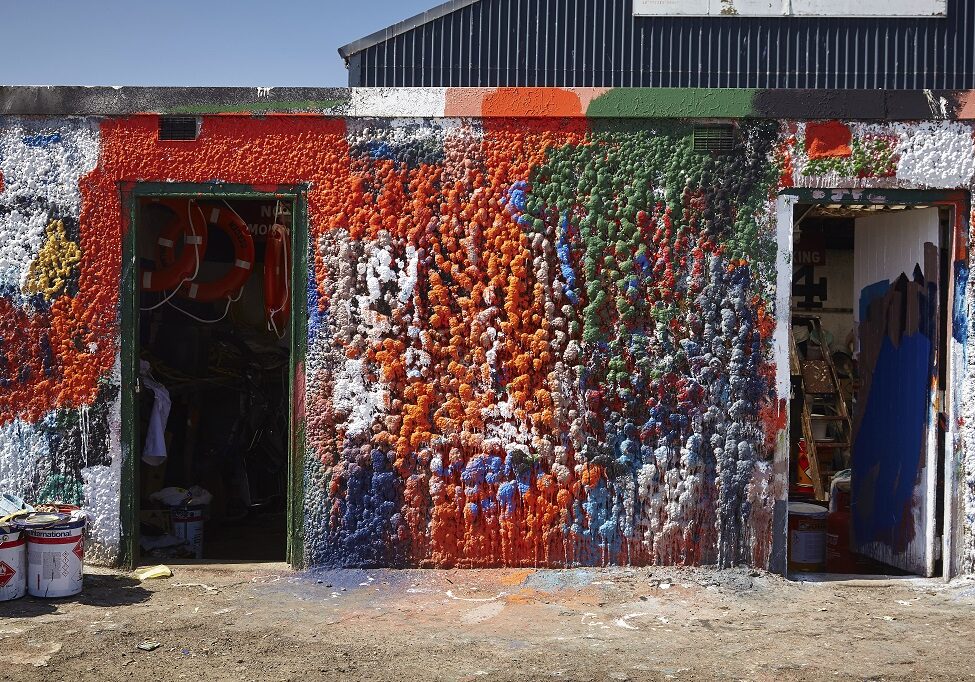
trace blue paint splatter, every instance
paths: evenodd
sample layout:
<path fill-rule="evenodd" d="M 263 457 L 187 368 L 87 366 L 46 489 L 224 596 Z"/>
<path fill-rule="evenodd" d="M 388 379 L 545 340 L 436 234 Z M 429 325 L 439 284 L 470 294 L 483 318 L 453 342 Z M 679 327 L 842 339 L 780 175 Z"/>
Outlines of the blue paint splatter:
<path fill-rule="evenodd" d="M 868 319 L 868 313 L 871 303 L 875 300 L 884 296 L 890 287 L 890 282 L 886 280 L 882 280 L 865 287 L 861 291 L 859 302 L 859 319 L 862 321 Z"/>
<path fill-rule="evenodd" d="M 569 232 L 569 213 L 566 211 L 560 224 L 559 233 L 556 250 L 560 263 L 560 267 L 562 275 L 565 281 L 564 290 L 567 299 L 575 306 L 579 304 L 579 297 L 576 291 L 576 275 L 571 260 L 571 236 Z"/>
<path fill-rule="evenodd" d="M 929 398 L 932 342 L 920 333 L 902 337 L 896 349 L 886 335 L 874 368 L 863 418 L 854 444 L 852 490 L 854 530 L 857 544 L 879 542 L 891 548 L 906 545 L 910 540 L 903 532 L 905 528 L 912 528 L 911 509 L 914 487 L 918 478 L 924 454 L 924 438 Z"/>
<path fill-rule="evenodd" d="M 307 287 L 308 345 L 313 344 L 316 339 L 319 332 L 327 328 L 325 324 L 328 316 L 326 312 L 320 310 L 319 305 L 319 292 L 316 280 L 313 271 L 307 282 Z"/>
<path fill-rule="evenodd" d="M 26 146 L 38 148 L 45 148 L 53 144 L 61 143 L 62 137 L 60 133 L 47 134 L 49 135 L 40 134 L 22 137 L 22 141 Z"/>
<path fill-rule="evenodd" d="M 966 306 L 968 298 L 967 294 L 970 271 L 968 264 L 963 261 L 956 261 L 955 266 L 955 282 L 954 286 L 955 298 L 953 303 L 952 326 L 953 338 L 964 347 L 967 341 L 968 333 L 968 319 Z"/>

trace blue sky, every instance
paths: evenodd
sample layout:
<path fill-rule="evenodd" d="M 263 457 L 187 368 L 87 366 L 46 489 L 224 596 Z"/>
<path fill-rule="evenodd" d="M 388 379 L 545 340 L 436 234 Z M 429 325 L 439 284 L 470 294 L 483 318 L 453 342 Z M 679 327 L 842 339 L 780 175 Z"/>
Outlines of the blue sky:
<path fill-rule="evenodd" d="M 0 44 L 5 55 L 0 62 L 0 85 L 171 85 L 204 86 L 346 86 L 348 73 L 336 51 L 338 47 L 435 6 L 443 0 L 278 0 L 274 2 L 251 0 L 0 0 Z"/>

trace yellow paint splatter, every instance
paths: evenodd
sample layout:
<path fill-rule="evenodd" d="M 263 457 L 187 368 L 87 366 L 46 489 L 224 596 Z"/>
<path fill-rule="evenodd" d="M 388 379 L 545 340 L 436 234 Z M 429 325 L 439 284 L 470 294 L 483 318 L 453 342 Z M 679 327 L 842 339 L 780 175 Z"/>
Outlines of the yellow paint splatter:
<path fill-rule="evenodd" d="M 24 289 L 26 294 L 42 294 L 46 300 L 50 301 L 63 294 L 71 275 L 81 260 L 81 250 L 77 243 L 69 239 L 62 219 L 50 222 L 46 229 L 46 239 L 35 260 L 31 263 Z"/>

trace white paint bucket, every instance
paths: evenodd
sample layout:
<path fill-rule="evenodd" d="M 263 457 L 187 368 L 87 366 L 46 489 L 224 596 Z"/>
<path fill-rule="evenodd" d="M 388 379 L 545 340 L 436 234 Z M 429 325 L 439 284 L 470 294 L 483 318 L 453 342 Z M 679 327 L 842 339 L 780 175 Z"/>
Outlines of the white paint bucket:
<path fill-rule="evenodd" d="M 26 592 L 26 539 L 22 531 L 4 526 L 0 530 L 0 602 L 21 598 Z"/>
<path fill-rule="evenodd" d="M 821 572 L 825 571 L 826 553 L 826 535 L 827 509 L 814 504 L 789 502 L 788 511 L 789 515 L 788 526 L 789 533 L 788 558 L 789 570 L 801 572 Z"/>
<path fill-rule="evenodd" d="M 85 519 L 79 519 L 44 528 L 28 528 L 26 532 L 27 536 L 27 588 L 29 595 L 37 597 L 66 597 L 75 595 L 81 592 L 83 585 L 84 533 Z"/>
<path fill-rule="evenodd" d="M 206 505 L 186 505 L 171 508 L 171 521 L 173 533 L 176 537 L 185 541 L 194 558 L 203 559 L 203 528 L 206 517 Z"/>

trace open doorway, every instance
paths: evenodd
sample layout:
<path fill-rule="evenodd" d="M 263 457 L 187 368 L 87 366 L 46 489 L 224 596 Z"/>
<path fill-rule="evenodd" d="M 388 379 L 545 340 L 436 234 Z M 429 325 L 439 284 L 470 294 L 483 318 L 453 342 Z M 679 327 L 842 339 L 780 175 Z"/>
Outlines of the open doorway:
<path fill-rule="evenodd" d="M 789 570 L 848 574 L 933 575 L 940 571 L 939 538 L 943 529 L 939 502 L 943 486 L 944 430 L 939 405 L 944 405 L 950 210 L 936 205 L 886 204 L 798 204 L 794 208 L 790 350 L 791 354 Z"/>
<path fill-rule="evenodd" d="M 293 198 L 185 197 L 142 197 L 135 200 L 136 250 L 139 265 L 137 327 L 139 391 L 136 397 L 134 435 L 140 458 L 135 469 L 138 551 L 143 560 L 285 561 L 287 552 L 288 526 L 292 347 L 291 343 Z"/>

